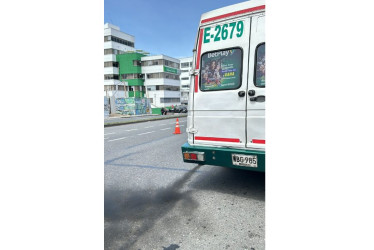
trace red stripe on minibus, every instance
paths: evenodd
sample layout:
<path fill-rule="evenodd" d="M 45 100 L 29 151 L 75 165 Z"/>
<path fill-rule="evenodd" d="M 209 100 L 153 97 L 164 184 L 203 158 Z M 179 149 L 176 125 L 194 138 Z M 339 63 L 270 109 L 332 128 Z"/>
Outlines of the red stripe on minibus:
<path fill-rule="evenodd" d="M 203 31 L 205 29 L 200 29 L 199 38 L 197 54 L 196 63 L 196 70 L 199 70 L 200 63 L 201 47 L 202 43 Z M 198 91 L 198 82 L 199 78 L 197 74 L 195 77 L 195 85 L 194 90 L 196 94 Z"/>
<path fill-rule="evenodd" d="M 209 137 L 195 136 L 195 140 L 200 140 L 215 141 L 228 142 L 232 142 L 239 143 L 240 141 L 240 139 L 230 138 L 225 138 Z"/>
<path fill-rule="evenodd" d="M 254 139 L 253 138 L 252 143 L 265 144 L 265 140 Z"/>
<path fill-rule="evenodd" d="M 236 15 L 243 14 L 249 12 L 257 11 L 258 10 L 265 9 L 265 5 L 260 5 L 262 6 L 259 6 L 251 8 L 238 11 L 229 13 L 214 17 L 202 20 L 201 23 L 204 23 L 220 19 Z"/>

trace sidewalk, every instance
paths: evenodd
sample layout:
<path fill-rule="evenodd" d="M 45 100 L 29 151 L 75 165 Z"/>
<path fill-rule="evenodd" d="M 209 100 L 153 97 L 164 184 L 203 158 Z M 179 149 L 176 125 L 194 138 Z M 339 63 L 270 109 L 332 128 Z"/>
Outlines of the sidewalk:
<path fill-rule="evenodd" d="M 133 116 L 126 115 L 122 115 L 114 117 L 108 117 L 104 118 L 104 127 L 115 126 L 134 123 L 145 122 L 153 120 L 174 119 L 187 116 L 187 113 L 174 113 L 176 114 L 160 115 L 151 114 L 143 115 L 131 115 Z"/>

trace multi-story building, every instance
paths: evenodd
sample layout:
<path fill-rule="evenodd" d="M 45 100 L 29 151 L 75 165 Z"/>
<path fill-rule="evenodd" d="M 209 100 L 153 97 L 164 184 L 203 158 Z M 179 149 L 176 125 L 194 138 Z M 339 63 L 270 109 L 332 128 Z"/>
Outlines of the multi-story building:
<path fill-rule="evenodd" d="M 125 92 L 124 97 L 145 97 L 144 76 L 142 73 L 141 60 L 142 56 L 143 57 L 147 55 L 137 52 L 126 52 L 128 53 L 117 55 L 116 58 L 119 65 L 119 80 L 123 83 Z"/>
<path fill-rule="evenodd" d="M 115 95 L 115 97 L 124 97 L 124 84 L 120 81 L 119 74 L 119 70 L 118 63 L 116 59 L 116 55 L 135 50 L 135 37 L 120 31 L 120 28 L 107 22 L 104 26 L 104 96 L 111 97 L 109 96 Z"/>
<path fill-rule="evenodd" d="M 180 69 L 181 75 L 180 73 L 181 86 L 181 90 L 180 88 L 181 94 L 181 103 L 184 104 L 188 104 L 188 100 L 190 85 L 190 75 L 189 73 L 192 67 L 192 63 L 193 59 L 192 57 L 188 57 L 184 58 L 180 58 Z"/>
<path fill-rule="evenodd" d="M 144 84 L 146 88 L 146 97 L 150 99 L 151 105 L 154 109 L 176 105 L 180 105 L 180 80 L 179 76 L 180 74 L 179 67 L 180 69 L 180 64 L 178 59 L 163 55 L 157 55 L 155 56 L 146 56 L 141 58 L 141 63 L 142 67 L 141 69 L 145 79 Z"/>

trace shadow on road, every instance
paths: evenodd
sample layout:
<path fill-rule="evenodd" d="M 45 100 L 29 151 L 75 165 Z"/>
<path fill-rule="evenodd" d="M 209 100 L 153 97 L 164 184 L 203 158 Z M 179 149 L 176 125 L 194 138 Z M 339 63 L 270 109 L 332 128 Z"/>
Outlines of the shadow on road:
<path fill-rule="evenodd" d="M 226 168 L 220 167 L 215 167 L 208 171 L 204 171 L 195 178 L 194 181 L 189 184 L 189 187 L 200 190 L 208 190 L 235 195 L 247 198 L 254 199 L 261 201 L 265 201 L 265 173 L 261 173 L 243 170 Z M 203 165 L 201 170 L 205 170 Z"/>
<path fill-rule="evenodd" d="M 155 223 L 173 209 L 178 202 L 182 202 L 182 209 L 178 210 L 181 215 L 186 214 L 191 214 L 199 205 L 191 196 L 191 191 L 180 192 L 184 185 L 197 170 L 201 166 L 197 166 L 185 174 L 178 180 L 170 186 L 156 190 L 128 190 L 124 191 L 114 190 L 105 190 L 104 205 L 105 230 L 104 235 L 105 245 L 105 249 L 129 249 L 137 242 L 138 238 L 154 226 Z"/>

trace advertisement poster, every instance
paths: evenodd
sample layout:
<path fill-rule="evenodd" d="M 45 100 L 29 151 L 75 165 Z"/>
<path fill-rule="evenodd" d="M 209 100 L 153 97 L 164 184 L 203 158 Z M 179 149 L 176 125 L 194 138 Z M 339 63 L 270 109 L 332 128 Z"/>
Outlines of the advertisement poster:
<path fill-rule="evenodd" d="M 263 45 L 258 46 L 257 50 L 256 67 L 256 86 L 260 87 L 264 87 L 265 85 L 265 44 L 261 44 Z"/>
<path fill-rule="evenodd" d="M 131 97 L 129 98 L 118 98 L 115 100 L 116 104 L 116 112 L 117 114 L 128 115 L 138 115 L 145 114 L 149 113 L 150 107 L 150 103 L 148 99 L 144 98 L 135 98 Z"/>
<path fill-rule="evenodd" d="M 205 53 L 202 57 L 202 67 L 200 80 L 201 82 L 201 90 L 206 91 L 213 90 L 234 89 L 238 88 L 241 84 L 242 53 L 241 49 L 229 49 L 220 51 Z"/>

